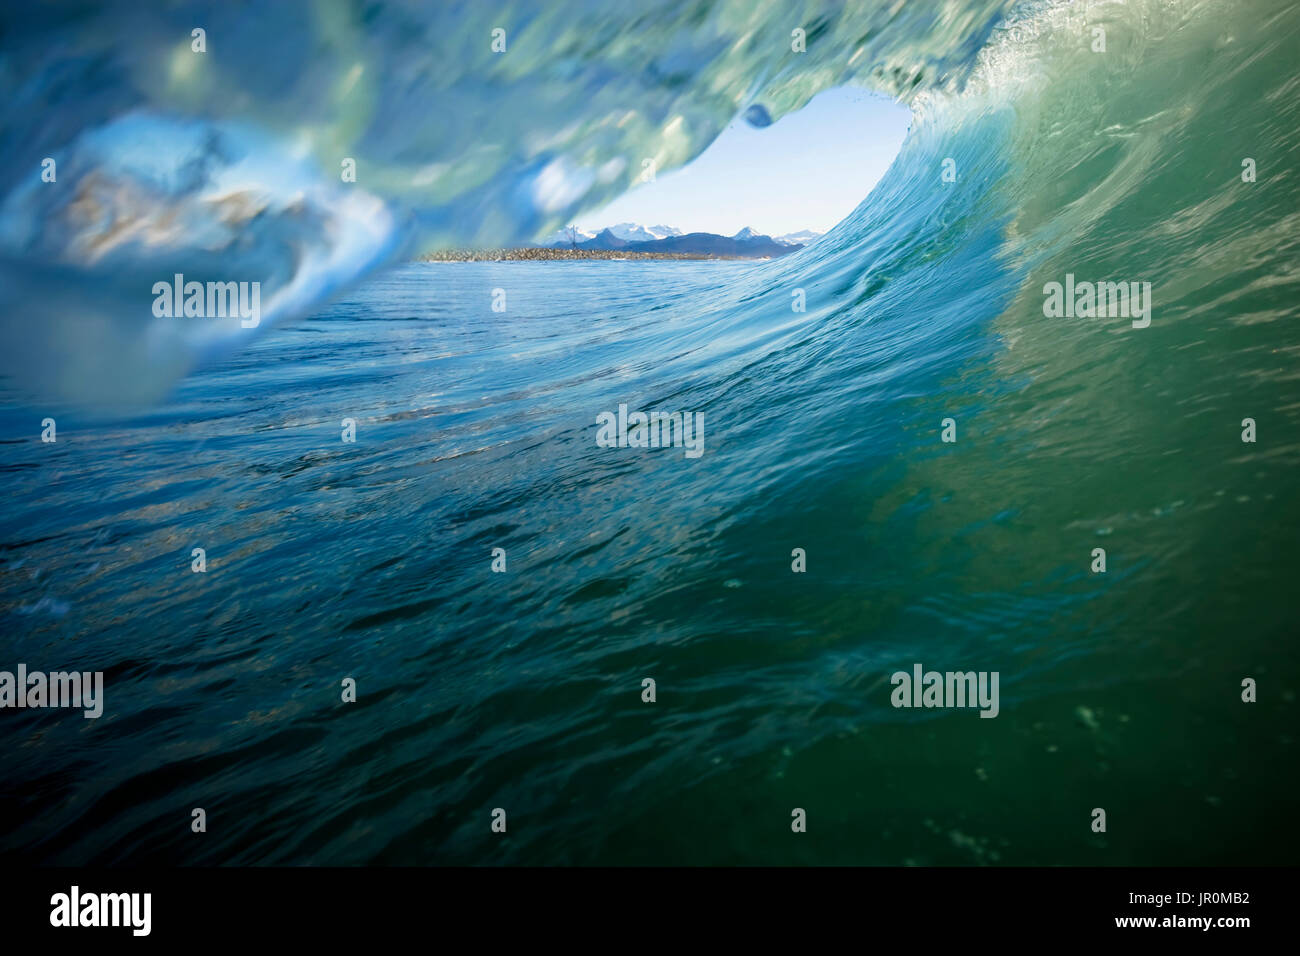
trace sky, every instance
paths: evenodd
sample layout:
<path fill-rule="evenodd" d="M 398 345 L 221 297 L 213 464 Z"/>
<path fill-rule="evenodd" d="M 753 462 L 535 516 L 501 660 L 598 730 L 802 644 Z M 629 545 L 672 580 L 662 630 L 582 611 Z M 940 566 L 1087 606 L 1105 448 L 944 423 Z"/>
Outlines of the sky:
<path fill-rule="evenodd" d="M 638 185 L 603 209 L 579 217 L 575 224 L 590 232 L 628 220 L 645 225 L 666 225 L 688 232 L 700 231 L 732 235 L 747 225 L 763 235 L 782 235 L 807 229 L 825 233 L 858 206 L 895 158 L 910 123 L 910 111 L 897 103 L 855 87 L 842 87 L 820 93 L 799 112 L 787 115 L 766 128 L 754 128 L 738 116 L 700 156 L 683 168 L 659 174 L 654 182 Z"/>

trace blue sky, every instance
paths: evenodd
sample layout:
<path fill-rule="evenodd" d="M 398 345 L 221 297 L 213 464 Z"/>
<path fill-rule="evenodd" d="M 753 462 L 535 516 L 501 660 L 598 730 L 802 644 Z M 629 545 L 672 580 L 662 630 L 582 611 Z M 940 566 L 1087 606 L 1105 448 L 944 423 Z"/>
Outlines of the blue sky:
<path fill-rule="evenodd" d="M 903 106 L 858 88 L 842 87 L 819 94 L 805 108 L 759 130 L 737 117 L 695 161 L 680 169 L 660 174 L 655 182 L 639 185 L 601 210 L 579 217 L 575 224 L 589 231 L 626 221 L 731 235 L 747 225 L 764 234 L 779 235 L 806 229 L 825 232 L 851 212 L 874 186 L 897 154 L 910 122 L 910 113 Z"/>

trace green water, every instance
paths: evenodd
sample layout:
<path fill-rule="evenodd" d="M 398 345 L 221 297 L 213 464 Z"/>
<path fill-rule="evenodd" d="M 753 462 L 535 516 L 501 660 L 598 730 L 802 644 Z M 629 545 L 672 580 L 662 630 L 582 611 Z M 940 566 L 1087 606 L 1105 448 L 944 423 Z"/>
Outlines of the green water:
<path fill-rule="evenodd" d="M 1254 864 L 1294 860 L 1297 528 L 1300 109 L 1294 72 L 1300 14 L 1283 4 L 1139 4 L 1043 5 L 980 39 L 968 80 L 916 92 L 917 122 L 892 169 L 851 217 L 813 246 L 773 263 L 556 263 L 404 265 L 377 276 L 306 321 L 285 324 L 185 377 L 167 398 L 133 415 L 59 407 L 59 443 L 41 444 L 36 425 L 49 407 L 12 395 L 1 412 L 6 500 L 0 531 L 4 662 L 105 671 L 106 716 L 5 711 L 0 853 L 43 862 L 392 863 Z M 914 667 L 999 674 L 999 712 L 892 707 L 890 675 Z M 596 417 L 620 406 L 704 415 L 705 453 L 598 446 Z M 1113 315 L 1066 319 L 1044 315 L 1045 284 L 1078 280 L 1152 283 L 1150 326 Z M 191 838 L 189 809 L 208 809 L 209 833 Z M 207 547 L 209 571 L 191 573 L 190 548 Z M 509 290 L 508 314 L 491 311 L 493 288 Z M 1107 26 L 1105 53 L 1090 48 L 1096 22 Z M 357 679 L 357 703 L 340 700 L 344 677 Z M 342 419 L 357 422 L 357 442 L 340 441 Z M 490 830 L 495 807 L 509 816 L 505 835 Z M 791 832 L 794 809 L 807 811 L 807 833 Z M 807 312 L 791 311 L 792 289 L 806 291 Z"/>

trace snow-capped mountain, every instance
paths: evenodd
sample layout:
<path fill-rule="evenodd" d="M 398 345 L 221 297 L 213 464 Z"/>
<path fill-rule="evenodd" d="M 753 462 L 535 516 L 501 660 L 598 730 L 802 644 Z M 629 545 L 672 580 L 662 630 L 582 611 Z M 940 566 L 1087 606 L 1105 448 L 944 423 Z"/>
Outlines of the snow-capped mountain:
<path fill-rule="evenodd" d="M 539 245 L 547 247 L 575 245 L 593 239 L 596 233 L 586 231 L 573 226 L 568 226 L 554 232 L 540 241 Z"/>
<path fill-rule="evenodd" d="M 821 234 L 807 230 L 775 238 L 758 233 L 750 227 L 745 227 L 732 236 L 698 232 L 686 234 L 677 228 L 661 225 L 647 227 L 631 222 L 624 222 L 592 232 L 572 226 L 565 227 L 542 240 L 539 244 L 546 247 L 611 250 L 633 247 L 641 251 L 764 258 L 785 255 Z"/>
<path fill-rule="evenodd" d="M 823 233 L 810 230 L 804 230 L 780 236 L 773 237 L 776 242 L 787 245 L 807 245 L 823 235 Z"/>
<path fill-rule="evenodd" d="M 653 241 L 659 237 L 655 236 L 648 230 L 638 224 L 630 222 L 624 222 L 607 227 L 607 231 L 623 241 L 636 242 Z"/>
<path fill-rule="evenodd" d="M 747 241 L 757 239 L 770 239 L 775 242 L 784 245 L 807 245 L 824 234 L 811 230 L 804 230 L 774 237 L 769 237 L 755 231 L 749 227 L 744 227 L 731 238 L 741 241 Z"/>
<path fill-rule="evenodd" d="M 538 245 L 550 247 L 578 244 L 591 240 L 598 234 L 607 231 L 617 238 L 627 242 L 646 242 L 683 235 L 681 230 L 666 225 L 657 225 L 646 227 L 630 221 L 616 224 L 594 232 L 585 230 L 572 226 L 565 227 L 544 238 Z"/>
<path fill-rule="evenodd" d="M 659 239 L 681 235 L 681 231 L 674 228 L 661 225 L 657 226 L 644 227 L 636 223 L 624 222 L 607 227 L 610 232 L 617 237 L 626 241 L 633 242 L 653 241 Z"/>

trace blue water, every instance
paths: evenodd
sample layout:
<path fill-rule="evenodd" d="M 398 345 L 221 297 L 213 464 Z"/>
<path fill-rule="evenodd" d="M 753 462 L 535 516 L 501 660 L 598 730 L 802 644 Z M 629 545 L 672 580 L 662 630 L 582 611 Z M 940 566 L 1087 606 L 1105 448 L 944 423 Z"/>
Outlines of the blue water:
<path fill-rule="evenodd" d="M 1105 5 L 970 3 L 933 16 L 924 5 L 824 7 L 823 40 L 777 64 L 712 6 L 669 4 L 633 50 L 610 42 L 633 14 L 562 4 L 527 22 L 542 42 L 489 68 L 467 53 L 486 13 L 466 12 L 463 36 L 438 11 L 419 23 L 444 46 L 421 48 L 406 6 L 378 5 L 368 23 L 304 13 L 304 34 L 330 39 L 310 70 L 287 43 L 275 77 L 240 67 L 259 47 L 195 63 L 173 49 L 191 10 L 70 21 L 56 28 L 86 46 L 52 44 L 34 19 L 5 13 L 14 51 L 0 72 L 17 87 L 0 134 L 20 175 L 0 206 L 3 401 L 0 405 L 0 665 L 104 671 L 106 714 L 3 710 L 0 855 L 47 863 L 695 863 L 1188 864 L 1286 862 L 1295 857 L 1295 577 L 1300 415 L 1296 394 L 1298 108 L 1292 76 L 1300 19 L 1287 4 Z M 437 241 L 507 242 L 627 186 L 612 181 L 559 205 L 535 188 L 547 163 L 571 186 L 586 155 L 643 154 L 680 112 L 684 162 L 750 97 L 779 117 L 823 85 L 860 80 L 913 106 L 914 127 L 890 171 L 853 214 L 816 244 L 775 262 L 403 264 L 403 253 Z M 209 320 L 154 319 L 145 289 L 176 271 L 266 282 L 266 321 L 253 334 Z M 891 707 L 889 674 L 913 666 L 1001 674 L 1000 716 Z M 1046 316 L 1043 285 L 1066 277 L 1153 283 L 1152 322 Z M 703 415 L 705 453 L 599 446 L 596 420 L 619 407 Z M 365 146 L 370 177 L 353 192 L 333 184 L 338 150 Z M 214 36 L 257 33 L 235 8 L 213 15 Z M 62 150 L 58 190 L 31 179 L 44 152 Z M 135 59 L 89 55 L 130 26 Z M 564 16 L 581 18 L 578 48 L 565 47 Z M 1108 52 L 1090 50 L 1092 23 L 1107 25 Z M 808 810 L 808 833 L 790 832 L 791 809 Z M 489 830 L 496 807 L 510 815 L 506 838 Z M 192 808 L 208 811 L 207 833 L 189 831 Z M 57 419 L 57 443 L 39 440 L 45 417 Z"/>

